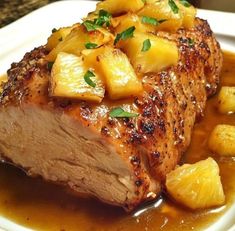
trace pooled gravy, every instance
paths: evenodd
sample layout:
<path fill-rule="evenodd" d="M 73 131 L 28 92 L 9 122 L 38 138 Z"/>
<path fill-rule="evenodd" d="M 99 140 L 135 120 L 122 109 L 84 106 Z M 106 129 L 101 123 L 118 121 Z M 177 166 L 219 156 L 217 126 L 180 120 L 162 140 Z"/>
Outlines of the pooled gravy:
<path fill-rule="evenodd" d="M 216 108 L 217 102 L 216 96 L 208 100 L 205 116 L 201 122 L 195 125 L 191 145 L 184 157 L 185 162 L 193 163 L 211 156 L 216 160 L 220 168 L 220 173 L 226 197 L 226 204 L 221 207 L 207 210 L 193 211 L 187 209 L 171 201 L 164 195 L 153 203 L 143 207 L 131 214 L 126 214 L 122 209 L 106 205 L 91 199 L 81 199 L 76 197 L 65 191 L 62 187 L 47 183 L 39 179 L 33 179 L 28 177 L 21 171 L 9 165 L 0 164 L 0 215 L 23 226 L 38 230 L 57 230 L 102 231 L 106 230 L 113 231 L 136 230 L 134 231 L 179 230 L 200 230 L 212 224 L 235 203 L 235 162 L 233 158 L 220 157 L 211 153 L 207 146 L 208 137 L 215 125 L 221 123 L 226 124 L 235 125 L 235 114 L 229 115 L 222 115 L 218 113 Z M 224 62 L 221 81 L 221 85 L 231 86 L 235 86 L 235 54 L 224 52 Z"/>

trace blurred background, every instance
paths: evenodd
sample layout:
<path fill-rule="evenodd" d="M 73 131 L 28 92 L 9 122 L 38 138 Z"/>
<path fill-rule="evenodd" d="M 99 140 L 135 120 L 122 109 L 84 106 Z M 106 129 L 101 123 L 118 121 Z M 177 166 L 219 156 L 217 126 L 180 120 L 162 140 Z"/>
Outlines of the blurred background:
<path fill-rule="evenodd" d="M 57 1 L 55 0 L 0 0 L 0 28 L 10 23 L 23 16 L 36 9 L 45 5 Z M 235 0 L 189 0 L 189 3 L 190 2 L 197 7 L 207 9 L 223 11 L 234 12 L 235 14 Z"/>

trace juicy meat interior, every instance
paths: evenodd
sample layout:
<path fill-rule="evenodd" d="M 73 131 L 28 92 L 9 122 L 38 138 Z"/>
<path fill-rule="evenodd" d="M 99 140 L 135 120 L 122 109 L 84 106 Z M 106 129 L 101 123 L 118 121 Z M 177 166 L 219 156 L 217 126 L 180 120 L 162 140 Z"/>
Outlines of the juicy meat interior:
<path fill-rule="evenodd" d="M 169 68 L 158 73 L 151 73 L 146 75 L 143 80 L 144 91 L 142 96 L 127 100 L 111 101 L 105 99 L 101 104 L 94 104 L 87 102 L 52 98 L 48 96 L 48 88 L 50 71 L 44 58 L 47 53 L 44 47 L 40 47 L 25 55 L 22 61 L 13 64 L 8 72 L 8 82 L 4 85 L 0 100 L 0 147 L 2 158 L 7 160 L 24 169 L 31 176 L 40 175 L 46 180 L 64 184 L 77 192 L 88 194 L 108 203 L 132 209 L 142 202 L 156 197 L 159 193 L 166 174 L 174 168 L 189 145 L 192 131 L 195 121 L 203 115 L 207 97 L 215 93 L 218 84 L 222 60 L 221 50 L 206 21 L 196 19 L 195 27 L 191 30 L 181 29 L 174 33 L 158 32 L 158 36 L 177 42 L 180 58 L 177 66 Z M 119 106 L 139 112 L 140 117 L 125 119 L 110 118 L 109 113 L 112 108 Z M 193 44 L 189 43 L 189 38 L 194 40 Z"/>

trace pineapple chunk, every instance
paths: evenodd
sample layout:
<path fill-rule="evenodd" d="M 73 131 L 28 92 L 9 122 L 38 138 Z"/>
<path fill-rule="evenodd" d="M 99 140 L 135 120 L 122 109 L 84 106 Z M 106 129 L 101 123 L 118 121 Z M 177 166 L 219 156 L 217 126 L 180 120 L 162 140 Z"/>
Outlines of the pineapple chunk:
<path fill-rule="evenodd" d="M 168 3 L 168 0 L 163 0 L 161 1 L 156 1 L 153 3 L 145 5 L 138 13 L 139 16 L 146 16 L 154 18 L 160 21 L 161 20 L 167 20 L 156 27 L 159 30 L 175 31 L 181 27 L 183 22 L 183 15 L 181 11 L 180 11 L 176 14 L 173 12 Z"/>
<path fill-rule="evenodd" d="M 115 28 L 116 33 L 120 33 L 124 31 L 132 26 L 135 26 L 136 29 L 134 30 L 137 32 L 155 32 L 155 28 L 157 28 L 153 25 L 147 24 L 143 24 L 141 21 L 141 17 L 138 16 L 138 15 L 131 13 L 129 13 L 122 16 L 118 17 L 112 19 L 112 24 Z"/>
<path fill-rule="evenodd" d="M 60 42 L 64 40 L 66 36 L 70 33 L 73 28 L 74 27 L 63 27 L 65 28 L 60 28 L 60 29 L 52 33 L 50 37 L 49 37 L 47 41 L 46 48 L 49 52 L 50 51 L 57 46 Z"/>
<path fill-rule="evenodd" d="M 234 113 L 235 111 L 235 87 L 222 87 L 219 94 L 218 98 L 219 102 L 219 111 L 222 113 Z"/>
<path fill-rule="evenodd" d="M 182 166 L 177 168 L 173 171 L 168 174 L 166 178 L 166 185 L 168 193 L 178 202 L 192 209 L 201 209 L 222 205 L 225 201 L 225 196 L 223 190 L 219 173 L 219 168 L 216 162 L 211 158 L 205 159 L 207 160 L 200 161 L 194 164 L 185 164 Z"/>
<path fill-rule="evenodd" d="M 179 9 L 182 13 L 183 17 L 183 21 L 182 23 L 183 27 L 188 28 L 192 28 L 194 25 L 196 14 L 197 13 L 196 8 L 191 5 L 192 6 L 186 7 L 179 2 L 176 2 L 176 3 L 179 8 Z"/>
<path fill-rule="evenodd" d="M 196 18 L 196 7 L 195 9 L 192 5 L 188 7 L 185 6 L 177 0 L 175 2 L 177 6 L 179 9 L 179 13 L 182 18 L 182 26 L 186 28 L 190 28 L 194 26 L 195 16 Z M 176 27 L 174 27 L 174 22 L 171 21 L 169 24 L 170 24 L 170 28 L 169 26 L 168 30 L 177 30 L 181 25 L 180 20 L 178 17 L 178 22 L 175 22 Z M 160 10 L 162 13 L 164 9 L 165 9 L 165 14 L 168 15 L 174 13 L 169 11 L 170 9 L 169 7 L 167 12 L 167 3 L 169 6 L 168 0 L 163 0 L 161 3 L 162 6 L 163 4 L 165 8 L 163 9 Z M 156 2 L 158 1 L 154 0 L 146 0 L 147 6 L 146 4 L 146 8 L 151 8 L 151 5 L 159 5 L 159 1 L 157 4 Z M 155 14 L 157 14 L 157 12 L 154 14 L 155 13 L 150 13 L 151 15 L 155 15 L 158 17 L 160 16 Z M 166 22 L 163 28 L 166 29 L 167 29 L 167 24 Z M 167 16 L 163 19 L 168 19 L 169 16 Z M 176 15 L 172 15 L 172 16 L 176 16 L 177 14 Z M 148 10 L 147 10 L 148 12 L 150 11 Z M 163 14 L 162 17 L 164 17 Z M 171 17 L 170 20 L 172 20 Z M 160 28 L 162 29 L 161 26 Z M 146 16 L 148 16 L 147 14 Z M 150 16 L 152 17 L 154 16 Z M 172 27 L 173 25 L 173 29 Z"/>
<path fill-rule="evenodd" d="M 83 58 L 85 66 L 94 68 L 99 75 L 102 76 L 102 72 L 100 66 L 99 60 L 99 56 L 103 54 L 106 47 L 102 46 L 96 49 L 87 49 L 82 51 Z"/>
<path fill-rule="evenodd" d="M 58 55 L 54 64 L 52 68 L 50 83 L 50 94 L 51 96 L 85 100 L 97 102 L 101 102 L 104 96 L 105 90 L 102 81 L 97 73 L 95 73 L 95 77 L 90 78 L 97 85 L 94 87 L 90 86 L 85 80 L 84 77 L 88 69 L 84 65 L 82 58 L 72 54 L 69 54 L 62 52 L 58 54 Z"/>
<path fill-rule="evenodd" d="M 99 56 L 100 67 L 104 76 L 108 92 L 111 99 L 118 99 L 133 96 L 139 95 L 142 91 L 142 83 L 137 77 L 126 55 L 118 49 L 116 49 L 109 47 L 105 47 L 104 53 Z"/>
<path fill-rule="evenodd" d="M 135 69 L 142 73 L 153 72 L 157 72 L 169 66 L 177 64 L 179 57 L 178 53 L 178 49 L 175 43 L 166 39 L 155 36 L 150 34 L 142 33 L 135 33 L 134 37 L 119 43 L 120 47 L 122 48 L 129 58 Z M 146 39 L 150 39 L 151 46 L 149 50 L 145 52 L 142 52 L 143 43 Z"/>
<path fill-rule="evenodd" d="M 85 44 L 91 42 L 89 43 L 94 43 L 98 46 L 100 46 L 104 44 L 114 40 L 114 36 L 103 28 L 100 28 L 96 30 L 88 32 L 87 31 L 84 27 L 84 26 L 80 25 L 72 30 L 70 34 L 53 49 L 45 58 L 49 61 L 54 61 L 59 53 L 62 52 L 71 53 L 79 56 L 81 53 L 81 51 L 85 49 Z"/>
<path fill-rule="evenodd" d="M 97 4 L 96 12 L 102 9 L 114 15 L 127 12 L 135 12 L 139 10 L 144 6 L 144 2 L 141 0 L 107 0 Z"/>
<path fill-rule="evenodd" d="M 208 145 L 211 151 L 212 151 L 220 155 L 227 156 L 234 156 L 235 158 L 235 126 L 227 125 L 217 125 L 212 132 L 209 139 Z"/>

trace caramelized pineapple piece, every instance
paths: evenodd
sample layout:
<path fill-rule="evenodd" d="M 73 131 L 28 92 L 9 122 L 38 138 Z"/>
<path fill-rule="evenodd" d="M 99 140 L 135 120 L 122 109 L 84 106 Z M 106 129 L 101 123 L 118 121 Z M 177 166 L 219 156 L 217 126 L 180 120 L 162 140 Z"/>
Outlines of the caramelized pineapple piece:
<path fill-rule="evenodd" d="M 45 58 L 49 61 L 54 61 L 60 52 L 64 52 L 74 54 L 79 56 L 80 55 L 82 50 L 86 49 L 85 45 L 88 43 L 92 43 L 97 45 L 97 47 L 114 40 L 114 36 L 106 30 L 102 28 L 99 28 L 96 30 L 88 32 L 84 26 L 80 25 L 72 30 L 70 34 L 53 49 Z"/>
<path fill-rule="evenodd" d="M 91 67 L 95 69 L 96 71 L 96 72 L 100 73 L 102 72 L 100 67 L 99 56 L 103 54 L 105 49 L 105 47 L 103 46 L 100 47 L 95 49 L 87 49 L 82 51 L 83 59 L 84 63 L 87 67 Z M 101 73 L 100 75 L 102 75 Z"/>
<path fill-rule="evenodd" d="M 166 185 L 168 193 L 178 202 L 192 209 L 201 209 L 208 208 L 214 206 L 218 206 L 224 204 L 225 200 L 225 196 L 223 190 L 219 173 L 219 168 L 216 162 L 212 158 L 208 158 L 208 159 L 200 161 L 194 164 L 185 164 L 182 166 L 177 168 L 173 171 L 168 174 L 166 178 Z"/>
<path fill-rule="evenodd" d="M 133 26 L 135 26 L 135 31 L 138 32 L 155 32 L 156 27 L 154 25 L 146 24 L 142 23 L 141 18 L 143 17 L 140 17 L 137 15 L 133 13 L 129 13 L 122 16 L 118 17 L 112 19 L 112 24 L 115 28 L 116 33 L 120 33 Z"/>
<path fill-rule="evenodd" d="M 219 107 L 218 107 L 220 112 L 225 114 L 230 113 L 234 113 L 235 111 L 235 87 L 222 87 L 219 94 L 218 98 L 219 102 Z"/>
<path fill-rule="evenodd" d="M 85 49 L 85 45 L 88 41 L 89 43 L 89 35 L 85 28 L 83 26 L 79 26 L 71 31 L 71 33 L 62 41 L 46 56 L 46 59 L 49 61 L 54 61 L 59 53 L 62 52 L 72 53 L 73 54 L 80 55 L 80 53 L 82 49 Z"/>
<path fill-rule="evenodd" d="M 100 67 L 102 70 L 109 95 L 111 99 L 118 99 L 133 96 L 139 95 L 142 91 L 142 83 L 137 77 L 126 55 L 118 49 L 116 49 L 109 47 L 105 47 L 104 53 L 99 57 Z"/>
<path fill-rule="evenodd" d="M 144 2 L 141 0 L 107 0 L 97 4 L 96 12 L 102 9 L 114 15 L 127 12 L 135 12 L 139 10 L 144 6 Z"/>
<path fill-rule="evenodd" d="M 185 6 L 181 3 L 177 1 L 176 2 L 176 3 L 183 16 L 183 19 L 182 26 L 186 28 L 192 28 L 194 25 L 196 14 L 197 13 L 196 8 L 192 6 L 193 5 L 187 7 Z"/>
<path fill-rule="evenodd" d="M 223 156 L 234 156 L 235 158 L 235 126 L 227 125 L 217 125 L 212 132 L 209 139 L 208 145 L 211 151 Z"/>
<path fill-rule="evenodd" d="M 194 26 L 194 23 L 196 15 L 196 8 L 191 5 L 187 3 L 183 4 L 183 3 L 177 0 L 173 1 L 175 2 L 178 8 L 180 14 L 182 18 L 182 26 L 186 28 L 190 28 Z M 152 4 L 159 5 L 155 3 L 158 1 L 154 0 L 146 0 L 147 8 L 150 8 Z M 162 3 L 160 3 L 166 7 L 167 3 L 169 6 L 168 0 L 162 0 Z M 178 29 L 180 25 L 178 23 L 178 27 L 176 28 L 175 29 L 176 30 Z M 174 28 L 172 29 L 168 29 L 174 31 Z M 175 13 L 172 11 L 171 9 L 172 13 Z M 177 23 L 176 24 L 177 26 Z M 165 29 L 165 26 L 164 27 Z"/>
<path fill-rule="evenodd" d="M 64 40 L 65 38 L 71 31 L 74 27 L 66 27 L 62 28 L 58 29 L 60 30 L 53 31 L 51 35 L 48 39 L 47 41 L 46 48 L 49 52 L 50 51 L 57 46 L 60 42 Z"/>
<path fill-rule="evenodd" d="M 157 29 L 160 30 L 175 31 L 181 27 L 183 22 L 183 15 L 181 11 L 179 9 L 178 13 L 174 13 L 170 7 L 168 1 L 169 0 L 163 0 L 161 1 L 155 1 L 152 3 L 146 4 L 138 13 L 139 16 L 145 16 L 157 19 L 158 21 L 165 20 L 166 20 L 157 26 Z"/>
<path fill-rule="evenodd" d="M 158 37 L 150 34 L 142 33 L 135 33 L 134 37 L 124 41 L 120 41 L 119 45 L 125 52 L 131 61 L 134 67 L 137 71 L 142 73 L 153 72 L 157 72 L 163 69 L 172 65 L 176 65 L 179 57 L 177 45 L 175 43 L 163 38 Z M 145 41 L 149 38 L 151 45 L 148 51 L 143 52 L 142 50 L 144 41 Z"/>
<path fill-rule="evenodd" d="M 94 76 L 90 77 L 91 81 L 94 84 L 89 84 L 85 79 L 86 74 L 88 70 L 85 66 L 83 62 L 82 58 L 72 54 L 69 54 L 62 52 L 58 54 L 58 55 L 54 64 L 52 68 L 50 83 L 50 96 L 69 98 L 74 99 L 86 100 L 96 102 L 101 102 L 104 96 L 105 91 L 104 86 L 100 77 L 94 71 Z"/>

